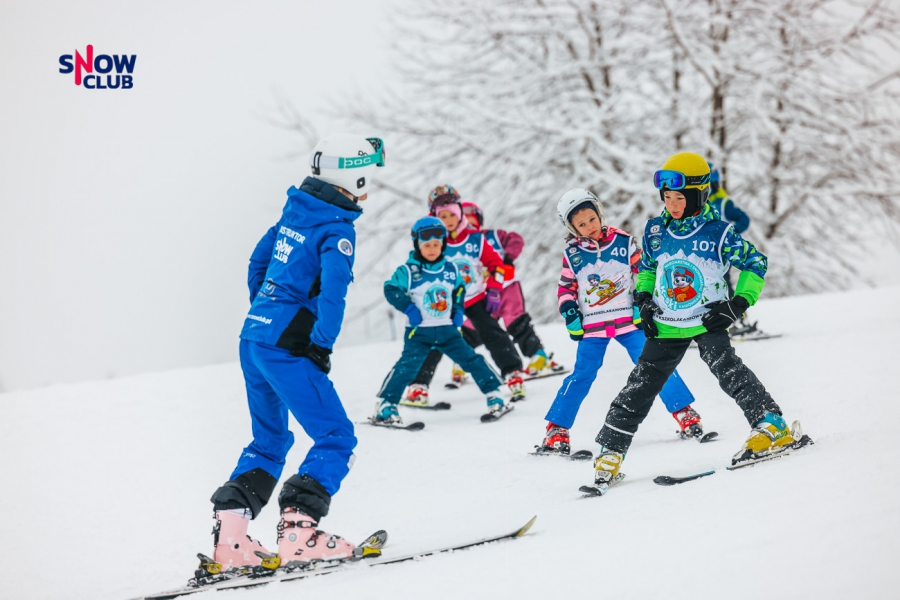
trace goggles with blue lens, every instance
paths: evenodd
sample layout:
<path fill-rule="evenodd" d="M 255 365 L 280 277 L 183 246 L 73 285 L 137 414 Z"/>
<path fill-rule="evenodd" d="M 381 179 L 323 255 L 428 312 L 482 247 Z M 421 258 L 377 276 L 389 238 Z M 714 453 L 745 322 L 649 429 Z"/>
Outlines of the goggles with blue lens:
<path fill-rule="evenodd" d="M 666 170 L 657 170 L 654 174 L 654 186 L 658 189 L 681 190 L 688 186 L 696 186 L 709 183 L 710 179 L 710 174 L 706 174 L 698 176 L 688 176 L 678 171 Z"/>
<path fill-rule="evenodd" d="M 318 152 L 311 156 L 310 163 L 313 168 L 313 174 L 319 174 L 320 169 L 350 169 L 371 166 L 384 167 L 386 158 L 384 143 L 381 138 L 365 138 L 376 149 L 374 154 L 343 158 L 343 157 L 325 156 Z"/>
<path fill-rule="evenodd" d="M 426 228 L 415 232 L 418 240 L 425 242 L 435 239 L 442 239 L 446 237 L 448 231 L 443 227 L 434 227 L 430 228 Z"/>

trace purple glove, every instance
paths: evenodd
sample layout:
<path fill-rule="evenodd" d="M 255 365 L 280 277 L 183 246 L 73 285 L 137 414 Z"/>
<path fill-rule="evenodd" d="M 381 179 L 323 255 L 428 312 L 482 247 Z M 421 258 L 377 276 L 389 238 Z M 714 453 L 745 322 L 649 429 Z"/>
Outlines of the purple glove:
<path fill-rule="evenodd" d="M 487 311 L 492 317 L 496 318 L 499 312 L 501 303 L 501 294 L 500 290 L 493 288 L 489 288 L 486 293 L 486 303 L 485 307 Z"/>

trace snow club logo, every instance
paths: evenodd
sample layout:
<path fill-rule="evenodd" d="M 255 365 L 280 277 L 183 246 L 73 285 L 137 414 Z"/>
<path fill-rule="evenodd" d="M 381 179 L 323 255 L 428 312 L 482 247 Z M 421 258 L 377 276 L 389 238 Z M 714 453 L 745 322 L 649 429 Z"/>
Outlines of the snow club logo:
<path fill-rule="evenodd" d="M 59 56 L 59 73 L 66 74 L 74 72 L 74 84 L 89 89 L 132 89 L 134 84 L 132 75 L 136 60 L 136 55 L 115 55 L 99 54 L 94 57 L 94 47 L 88 44 L 84 56 L 77 49 L 74 55 L 68 54 Z"/>
<path fill-rule="evenodd" d="M 275 251 L 274 258 L 284 263 L 287 263 L 290 254 L 294 248 L 293 246 L 288 243 L 286 238 L 282 238 L 276 241 Z"/>

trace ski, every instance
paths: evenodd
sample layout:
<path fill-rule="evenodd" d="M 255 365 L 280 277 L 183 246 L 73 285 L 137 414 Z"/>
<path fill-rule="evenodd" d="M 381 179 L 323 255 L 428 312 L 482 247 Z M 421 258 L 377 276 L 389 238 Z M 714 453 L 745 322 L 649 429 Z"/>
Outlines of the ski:
<path fill-rule="evenodd" d="M 356 424 L 365 424 L 379 427 L 402 430 L 413 431 L 419 431 L 425 428 L 425 424 L 422 422 L 414 422 L 406 425 L 402 424 L 386 422 L 377 422 L 371 416 L 364 422 L 359 422 Z"/>
<path fill-rule="evenodd" d="M 680 438 L 684 440 L 690 439 L 694 439 L 701 443 L 706 443 L 718 437 L 718 432 L 709 432 L 705 434 L 699 435 L 691 435 L 686 433 L 682 431 L 676 431 Z"/>
<path fill-rule="evenodd" d="M 502 408 L 495 411 L 492 411 L 481 416 L 480 419 L 482 423 L 493 422 L 499 419 L 506 414 L 512 411 L 515 408 L 511 405 L 505 404 Z"/>
<path fill-rule="evenodd" d="M 582 498 L 602 496 L 607 493 L 608 490 L 622 481 L 625 477 L 625 473 L 619 473 L 609 484 L 589 485 L 581 486 L 579 489 L 583 494 Z"/>
<path fill-rule="evenodd" d="M 765 455 L 760 457 L 743 460 L 737 463 L 726 466 L 726 470 L 732 471 L 759 463 L 789 455 L 805 446 L 813 444 L 813 440 L 807 435 L 803 435 L 799 441 L 787 446 L 786 449 L 773 454 Z"/>
<path fill-rule="evenodd" d="M 420 404 L 412 403 L 405 401 L 400 401 L 398 405 L 414 408 L 429 410 L 447 410 L 451 409 L 451 404 L 444 402 L 439 402 L 435 404 Z"/>
<path fill-rule="evenodd" d="M 463 384 L 462 382 L 456 382 L 450 381 L 452 382 L 449 382 L 444 385 L 445 389 L 451 390 L 455 390 L 460 388 Z"/>
<path fill-rule="evenodd" d="M 740 335 L 730 338 L 732 342 L 740 342 L 755 341 L 769 339 L 773 339 L 783 337 L 784 334 L 767 334 L 760 331 L 757 335 Z"/>
<path fill-rule="evenodd" d="M 352 557 L 342 559 L 309 563 L 299 566 L 279 567 L 275 568 L 257 567 L 242 569 L 236 573 L 225 572 L 219 573 L 211 573 L 204 568 L 209 565 L 221 566 L 208 557 L 202 554 L 197 555 L 201 562 L 200 567 L 186 586 L 163 592 L 139 597 L 133 600 L 168 600 L 204 591 L 256 586 L 293 578 L 300 574 L 324 573 L 363 559 L 370 559 L 381 556 L 381 548 L 386 544 L 388 536 L 383 529 L 371 535 L 354 550 Z M 264 555 L 270 559 L 274 558 L 277 565 L 277 555 Z"/>
<path fill-rule="evenodd" d="M 181 596 L 209 590 L 233 589 L 266 585 L 271 583 L 291 581 L 353 569 L 359 560 L 348 559 L 333 564 L 288 572 L 275 572 L 271 575 L 258 577 L 242 576 L 216 584 L 192 588 L 183 588 L 153 595 L 140 597 L 134 600 L 168 600 Z M 364 561 L 367 566 L 377 566 L 409 561 L 428 556 L 465 549 L 503 540 L 520 538 L 528 532 L 536 520 L 536 515 L 528 523 L 512 532 L 478 540 L 395 557 L 381 557 L 366 558 Z"/>
<path fill-rule="evenodd" d="M 571 454 L 564 454 L 556 452 L 541 451 L 539 448 L 532 452 L 527 453 L 533 456 L 558 456 L 558 457 L 574 461 L 592 460 L 593 456 L 592 452 L 588 450 L 581 450 Z"/>
<path fill-rule="evenodd" d="M 764 462 L 788 456 L 794 452 L 806 446 L 814 443 L 812 439 L 807 435 L 802 435 L 799 441 L 786 447 L 779 452 L 745 460 L 725 467 L 726 470 L 731 471 Z M 653 479 L 654 483 L 664 486 L 669 486 L 691 481 L 716 473 L 715 469 L 683 477 L 659 476 Z"/>
<path fill-rule="evenodd" d="M 716 470 L 712 470 L 692 475 L 685 477 L 659 476 L 653 479 L 654 483 L 664 486 L 670 486 L 694 480 L 706 476 L 714 474 Z"/>
<path fill-rule="evenodd" d="M 561 370 L 546 372 L 540 372 L 536 374 L 524 374 L 522 378 L 524 381 L 528 381 L 540 379 L 562 375 L 566 375 L 572 371 L 570 369 L 562 368 Z"/>

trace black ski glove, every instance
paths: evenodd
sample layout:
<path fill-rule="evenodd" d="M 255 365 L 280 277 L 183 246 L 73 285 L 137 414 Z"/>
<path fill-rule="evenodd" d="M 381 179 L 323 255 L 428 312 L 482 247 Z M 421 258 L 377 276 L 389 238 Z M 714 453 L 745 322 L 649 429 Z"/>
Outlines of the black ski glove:
<path fill-rule="evenodd" d="M 727 301 L 722 300 L 706 304 L 705 307 L 711 310 L 702 316 L 701 322 L 708 332 L 714 333 L 725 331 L 737 320 L 738 320 L 749 307 L 749 303 L 743 296 L 737 296 Z"/>
<path fill-rule="evenodd" d="M 635 293 L 633 299 L 635 304 L 638 308 L 641 319 L 641 327 L 644 333 L 647 338 L 656 338 L 659 334 L 658 329 L 653 317 L 662 313 L 661 309 L 656 305 L 650 292 L 642 291 Z"/>
<path fill-rule="evenodd" d="M 302 350 L 291 352 L 295 356 L 300 356 L 308 358 L 311 361 L 321 370 L 327 375 L 330 371 L 331 367 L 330 358 L 331 350 L 311 343 Z"/>

